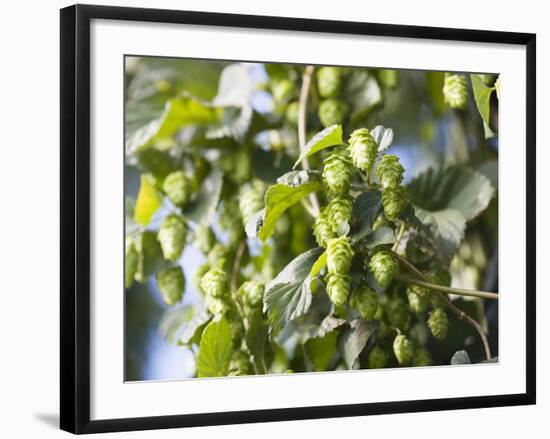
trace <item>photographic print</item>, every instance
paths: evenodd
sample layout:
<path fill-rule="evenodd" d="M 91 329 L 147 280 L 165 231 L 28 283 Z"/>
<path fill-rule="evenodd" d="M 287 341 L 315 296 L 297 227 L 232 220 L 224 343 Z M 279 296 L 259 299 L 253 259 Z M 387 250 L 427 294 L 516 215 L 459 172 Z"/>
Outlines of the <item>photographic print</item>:
<path fill-rule="evenodd" d="M 134 381 L 328 372 L 367 369 L 443 366 L 498 362 L 498 112 L 500 83 L 498 73 L 406 70 L 361 66 L 308 65 L 151 57 L 126 55 L 125 60 L 125 200 L 125 269 L 124 278 L 125 326 L 125 381 Z"/>

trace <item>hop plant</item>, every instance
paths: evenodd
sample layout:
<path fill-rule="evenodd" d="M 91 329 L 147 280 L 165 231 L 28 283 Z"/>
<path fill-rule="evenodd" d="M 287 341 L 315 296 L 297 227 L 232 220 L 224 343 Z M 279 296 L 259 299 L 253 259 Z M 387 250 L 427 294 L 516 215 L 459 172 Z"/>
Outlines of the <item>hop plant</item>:
<path fill-rule="evenodd" d="M 397 263 L 393 256 L 386 250 L 382 249 L 373 254 L 369 262 L 369 268 L 378 284 L 383 288 L 389 286 L 393 279 L 398 267 Z"/>
<path fill-rule="evenodd" d="M 202 278 L 200 284 L 201 289 L 209 296 L 216 298 L 222 298 L 227 296 L 229 292 L 229 278 L 226 272 L 222 269 L 218 267 L 212 267 Z"/>
<path fill-rule="evenodd" d="M 296 101 L 288 104 L 285 114 L 286 118 L 289 123 L 293 125 L 297 125 L 298 124 L 299 116 L 299 103 Z"/>
<path fill-rule="evenodd" d="M 232 197 L 223 201 L 223 209 L 219 218 L 219 224 L 221 229 L 229 233 L 229 245 L 238 241 L 241 237 L 243 232 L 241 212 L 239 205 L 239 201 L 236 197 Z"/>
<path fill-rule="evenodd" d="M 250 357 L 246 351 L 240 350 L 235 350 L 232 355 L 229 366 L 230 375 L 235 376 L 246 375 L 250 375 L 254 373 L 252 362 L 250 361 Z"/>
<path fill-rule="evenodd" d="M 350 292 L 350 287 L 351 279 L 349 275 L 345 274 L 333 274 L 329 273 L 326 278 L 327 284 L 327 294 L 334 305 L 340 307 L 344 306 L 349 296 Z"/>
<path fill-rule="evenodd" d="M 211 314 L 216 315 L 227 313 L 229 309 L 229 306 L 225 299 L 216 298 L 216 297 L 209 296 L 207 301 L 207 305 L 208 309 Z"/>
<path fill-rule="evenodd" d="M 414 351 L 413 346 L 409 339 L 403 334 L 400 334 L 395 337 L 393 344 L 393 350 L 398 362 L 401 366 L 407 365 L 412 361 Z"/>
<path fill-rule="evenodd" d="M 324 159 L 323 178 L 331 194 L 347 194 L 350 188 L 353 170 L 351 160 L 348 153 L 345 149 L 336 149 Z"/>
<path fill-rule="evenodd" d="M 200 249 L 203 254 L 207 254 L 212 248 L 216 242 L 216 238 L 212 230 L 209 226 L 205 225 L 199 225 L 195 228 L 194 235 L 194 242 L 196 246 Z"/>
<path fill-rule="evenodd" d="M 263 199 L 264 189 L 263 185 L 260 181 L 256 180 L 252 184 L 248 184 L 242 187 L 239 193 L 239 207 L 243 221 L 245 226 L 251 218 L 260 210 L 264 207 L 264 203 Z"/>
<path fill-rule="evenodd" d="M 272 86 L 272 93 L 274 98 L 276 102 L 281 103 L 287 102 L 289 100 L 294 96 L 296 89 L 294 82 L 288 79 L 284 79 L 274 83 Z"/>
<path fill-rule="evenodd" d="M 328 242 L 327 251 L 327 262 L 328 272 L 331 274 L 338 274 L 343 275 L 348 273 L 350 268 L 354 252 L 347 236 L 340 236 L 342 237 L 330 239 Z"/>
<path fill-rule="evenodd" d="M 445 73 L 443 89 L 444 100 L 452 109 L 465 109 L 467 102 L 468 94 L 466 86 L 466 79 L 464 75 L 458 74 Z"/>
<path fill-rule="evenodd" d="M 193 275 L 193 277 L 192 282 L 196 289 L 197 289 L 201 292 L 204 293 L 200 285 L 201 280 L 204 274 L 205 274 L 211 269 L 211 265 L 208 262 L 202 263 Z"/>
<path fill-rule="evenodd" d="M 402 186 L 397 186 L 399 187 L 384 190 L 382 196 L 382 202 L 384 210 L 385 215 L 388 220 L 393 221 L 397 219 L 401 213 L 407 202 L 406 189 Z"/>
<path fill-rule="evenodd" d="M 336 124 L 341 124 L 343 121 L 346 115 L 348 107 L 343 101 L 334 98 L 330 98 L 320 102 L 318 114 L 319 118 L 323 126 L 327 127 Z"/>
<path fill-rule="evenodd" d="M 263 301 L 264 288 L 264 284 L 255 280 L 251 280 L 243 283 L 239 289 L 239 294 L 242 298 L 245 305 L 255 308 L 261 306 Z"/>
<path fill-rule="evenodd" d="M 378 164 L 377 172 L 382 188 L 385 189 L 391 188 L 394 189 L 398 187 L 401 183 L 403 179 L 404 169 L 402 165 L 400 164 L 399 159 L 396 155 L 384 154 L 381 159 L 379 166 Z"/>
<path fill-rule="evenodd" d="M 331 200 L 327 206 L 325 212 L 334 233 L 338 235 L 347 231 L 342 227 L 345 225 L 350 224 L 353 210 L 353 199 L 347 195 L 338 195 Z"/>
<path fill-rule="evenodd" d="M 221 243 L 217 242 L 210 251 L 207 256 L 207 260 L 209 264 L 213 267 L 215 266 L 222 267 L 226 264 L 229 253 L 229 249 Z"/>
<path fill-rule="evenodd" d="M 336 237 L 336 234 L 333 230 L 332 223 L 327 216 L 326 209 L 321 211 L 321 212 L 315 220 L 313 227 L 313 232 L 317 242 L 322 247 L 326 248 L 329 240 Z"/>
<path fill-rule="evenodd" d="M 432 361 L 431 354 L 426 350 L 422 349 L 415 353 L 415 354 L 412 361 L 413 366 L 418 367 L 425 367 L 430 366 L 432 365 Z"/>
<path fill-rule="evenodd" d="M 371 169 L 377 157 L 378 151 L 378 145 L 368 129 L 363 128 L 353 131 L 349 140 L 349 145 L 348 149 L 353 163 L 356 167 L 368 173 Z"/>
<path fill-rule="evenodd" d="M 138 265 L 138 260 L 139 256 L 133 241 L 130 237 L 126 237 L 125 244 L 125 288 L 130 288 L 133 284 Z"/>
<path fill-rule="evenodd" d="M 321 67 L 317 72 L 317 80 L 318 90 L 321 97 L 326 98 L 330 98 L 338 96 L 341 86 L 342 75 L 342 71 L 340 68 L 327 66 L 325 67 Z"/>
<path fill-rule="evenodd" d="M 186 222 L 180 216 L 173 214 L 169 214 L 165 219 L 160 228 L 157 236 L 161 246 L 163 254 L 165 259 L 175 262 L 179 259 L 183 251 L 185 244 L 188 228 Z"/>
<path fill-rule="evenodd" d="M 424 312 L 429 301 L 430 295 L 428 291 L 424 288 L 414 285 L 409 285 L 407 288 L 407 295 L 409 306 L 415 313 L 420 314 Z"/>
<path fill-rule="evenodd" d="M 163 185 L 163 190 L 174 205 L 183 208 L 187 204 L 191 197 L 193 189 L 193 181 L 182 171 L 176 171 L 169 174 L 165 179 Z"/>
<path fill-rule="evenodd" d="M 389 324 L 393 327 L 398 328 L 401 330 L 405 330 L 407 328 L 409 321 L 409 313 L 406 304 L 402 298 L 398 296 L 394 296 L 391 300 L 389 300 L 386 306 L 387 310 L 387 316 Z"/>
<path fill-rule="evenodd" d="M 350 301 L 350 306 L 358 311 L 362 318 L 366 320 L 372 320 L 376 314 L 378 307 L 378 300 L 376 292 L 365 283 L 362 283 L 360 287 L 351 294 Z"/>
<path fill-rule="evenodd" d="M 157 285 L 166 304 L 172 306 L 179 302 L 182 298 L 185 287 L 185 278 L 182 270 L 180 266 L 176 266 L 165 269 L 157 273 Z"/>
<path fill-rule="evenodd" d="M 397 70 L 389 69 L 380 69 L 378 72 L 378 78 L 380 82 L 385 88 L 390 89 L 395 89 L 398 84 L 399 74 Z"/>
<path fill-rule="evenodd" d="M 436 308 L 430 315 L 427 323 L 432 334 L 435 338 L 441 341 L 446 337 L 448 329 L 448 319 L 445 310 L 441 308 Z"/>
<path fill-rule="evenodd" d="M 385 368 L 387 361 L 387 355 L 385 351 L 376 345 L 368 355 L 368 366 L 370 369 L 374 369 Z"/>

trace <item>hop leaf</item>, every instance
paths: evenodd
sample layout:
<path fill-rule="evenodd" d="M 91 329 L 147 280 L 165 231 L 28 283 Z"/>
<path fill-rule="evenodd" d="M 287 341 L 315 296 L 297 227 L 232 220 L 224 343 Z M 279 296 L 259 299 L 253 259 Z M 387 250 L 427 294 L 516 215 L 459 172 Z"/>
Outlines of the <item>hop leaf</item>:
<path fill-rule="evenodd" d="M 157 237 L 160 243 L 165 260 L 166 259 L 173 262 L 177 261 L 180 257 L 184 248 L 188 229 L 187 225 L 182 218 L 174 214 L 170 214 L 165 219 L 159 230 Z"/>
<path fill-rule="evenodd" d="M 424 288 L 414 285 L 409 285 L 407 288 L 407 295 L 409 306 L 415 313 L 420 314 L 424 312 L 428 303 L 430 296 L 429 292 Z"/>
<path fill-rule="evenodd" d="M 406 189 L 402 186 L 399 186 L 395 188 L 389 188 L 383 191 L 382 197 L 382 201 L 385 215 L 388 220 L 393 221 L 397 219 L 407 203 Z"/>
<path fill-rule="evenodd" d="M 397 270 L 398 266 L 396 261 L 392 255 L 386 250 L 378 250 L 370 259 L 369 264 L 369 268 L 378 284 L 383 288 L 387 287 L 392 281 Z"/>
<path fill-rule="evenodd" d="M 412 363 L 414 367 L 425 367 L 430 366 L 432 365 L 432 361 L 431 354 L 426 350 L 422 349 L 415 353 Z"/>
<path fill-rule="evenodd" d="M 349 275 L 345 274 L 328 274 L 326 279 L 327 281 L 327 294 L 332 302 L 337 306 L 344 306 L 349 296 L 350 290 L 350 285 L 351 279 Z"/>
<path fill-rule="evenodd" d="M 348 152 L 344 149 L 337 149 L 327 156 L 324 161 L 323 178 L 331 194 L 347 194 L 349 190 L 351 182 L 353 167 Z"/>
<path fill-rule="evenodd" d="M 379 178 L 381 186 L 385 189 L 390 188 L 394 189 L 398 187 L 401 183 L 403 179 L 404 169 L 402 165 L 400 164 L 399 159 L 396 155 L 384 154 L 381 159 L 381 161 L 377 169 L 377 174 Z"/>
<path fill-rule="evenodd" d="M 467 102 L 468 94 L 466 86 L 466 79 L 464 75 L 447 73 L 445 75 L 443 89 L 444 100 L 452 109 L 465 109 Z"/>
<path fill-rule="evenodd" d="M 323 209 L 316 219 L 313 225 L 313 233 L 315 237 L 318 244 L 323 247 L 326 248 L 328 240 L 336 237 L 336 234 L 333 230 L 331 222 L 328 217 L 326 213 L 326 209 Z"/>
<path fill-rule="evenodd" d="M 368 355 L 368 367 L 372 369 L 385 368 L 387 361 L 387 355 L 385 351 L 376 345 Z"/>
<path fill-rule="evenodd" d="M 321 102 L 319 106 L 319 110 L 318 115 L 321 122 L 324 127 L 328 127 L 335 124 L 341 124 L 345 117 L 348 109 L 346 103 L 338 99 L 329 98 Z"/>
<path fill-rule="evenodd" d="M 194 233 L 194 242 L 196 246 L 200 249 L 203 254 L 207 254 L 212 248 L 216 242 L 216 238 L 212 230 L 209 226 L 205 225 L 200 225 L 195 228 Z"/>
<path fill-rule="evenodd" d="M 338 195 L 333 198 L 326 207 L 326 215 L 330 222 L 333 232 L 338 235 L 343 234 L 347 234 L 349 227 L 344 227 L 350 224 L 353 210 L 353 199 L 346 195 Z"/>
<path fill-rule="evenodd" d="M 183 294 L 185 287 L 185 278 L 181 267 L 177 266 L 168 268 L 157 273 L 157 285 L 166 304 L 170 305 L 174 305 L 182 299 Z"/>
<path fill-rule="evenodd" d="M 394 89 L 398 86 L 399 74 L 397 70 L 389 69 L 380 69 L 378 72 L 378 78 L 380 82 L 385 88 L 390 89 Z"/>
<path fill-rule="evenodd" d="M 138 260 L 139 256 L 134 244 L 134 242 L 131 237 L 126 237 L 125 246 L 125 288 L 130 288 L 133 284 L 138 265 Z"/>
<path fill-rule="evenodd" d="M 446 312 L 442 308 L 438 308 L 433 312 L 432 312 L 428 320 L 428 325 L 433 336 L 437 339 L 441 341 L 446 337 L 448 329 L 448 320 Z"/>
<path fill-rule="evenodd" d="M 401 366 L 408 365 L 411 361 L 413 357 L 413 346 L 412 344 L 405 335 L 400 334 L 395 337 L 393 344 L 393 350 L 398 362 Z"/>
<path fill-rule="evenodd" d="M 193 181 L 182 171 L 176 171 L 169 174 L 165 179 L 163 185 L 163 190 L 174 205 L 183 208 L 191 198 L 193 187 Z"/>
<path fill-rule="evenodd" d="M 252 280 L 243 283 L 239 289 L 239 295 L 242 297 L 244 304 L 250 307 L 259 307 L 263 302 L 264 288 L 265 290 L 264 284 L 260 282 Z"/>
<path fill-rule="evenodd" d="M 251 218 L 260 210 L 264 207 L 264 203 L 263 196 L 265 191 L 263 184 L 257 180 L 251 184 L 247 184 L 240 189 L 239 196 L 239 207 L 243 222 L 246 225 Z"/>
<path fill-rule="evenodd" d="M 348 149 L 354 165 L 358 168 L 368 173 L 371 169 L 377 157 L 378 151 L 378 145 L 368 129 L 364 128 L 354 130 L 350 137 Z"/>
<path fill-rule="evenodd" d="M 218 267 L 213 267 L 201 278 L 200 286 L 205 293 L 209 296 L 216 298 L 222 298 L 228 295 L 229 291 L 229 278 L 226 272 L 222 269 Z"/>
<path fill-rule="evenodd" d="M 332 274 L 347 274 L 349 271 L 354 253 L 348 238 L 345 236 L 328 240 L 327 255 L 327 262 L 328 272 Z"/>
<path fill-rule="evenodd" d="M 372 320 L 376 314 L 378 307 L 378 300 L 376 292 L 366 284 L 364 283 L 355 291 L 351 294 L 350 301 L 350 306 L 358 311 L 362 318 L 366 320 Z"/>
<path fill-rule="evenodd" d="M 341 86 L 342 73 L 342 69 L 335 67 L 325 66 L 327 67 L 321 67 L 317 72 L 317 80 L 318 90 L 321 97 L 325 98 L 329 98 L 338 96 Z"/>

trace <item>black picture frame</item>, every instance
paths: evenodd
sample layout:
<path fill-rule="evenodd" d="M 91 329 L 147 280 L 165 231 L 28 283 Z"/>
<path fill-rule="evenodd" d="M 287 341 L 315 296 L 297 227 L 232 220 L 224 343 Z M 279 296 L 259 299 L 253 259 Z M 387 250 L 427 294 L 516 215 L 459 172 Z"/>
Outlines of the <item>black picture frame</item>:
<path fill-rule="evenodd" d="M 536 314 L 536 226 L 536 180 L 535 171 L 536 147 L 536 38 L 535 34 L 337 21 L 136 8 L 76 5 L 62 9 L 60 22 L 61 146 L 60 162 L 61 168 L 61 243 L 61 278 L 60 423 L 61 429 L 74 433 L 89 433 L 278 421 L 415 412 L 536 404 Z M 526 292 L 526 392 L 518 394 L 325 406 L 143 417 L 123 419 L 90 420 L 90 145 L 90 22 L 94 19 L 117 20 L 283 30 L 457 41 L 513 44 L 526 46 L 526 143 L 527 147 L 526 238 Z"/>

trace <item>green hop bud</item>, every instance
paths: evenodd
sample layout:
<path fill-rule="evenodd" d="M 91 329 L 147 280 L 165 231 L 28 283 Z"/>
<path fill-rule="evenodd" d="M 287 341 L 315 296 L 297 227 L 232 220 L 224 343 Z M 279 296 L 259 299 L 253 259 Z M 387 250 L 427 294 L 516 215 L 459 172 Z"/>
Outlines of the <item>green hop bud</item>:
<path fill-rule="evenodd" d="M 228 312 L 229 308 L 229 306 L 225 300 L 223 299 L 218 298 L 210 296 L 207 301 L 207 306 L 210 313 L 214 315 L 224 314 L 224 313 Z"/>
<path fill-rule="evenodd" d="M 413 357 L 413 346 L 412 344 L 405 335 L 400 334 L 395 337 L 393 344 L 393 350 L 398 362 L 401 366 L 408 365 L 411 361 Z"/>
<path fill-rule="evenodd" d="M 409 321 L 409 314 L 406 303 L 399 296 L 395 296 L 388 302 L 386 306 L 387 310 L 386 311 L 389 325 L 404 331 L 406 329 Z"/>
<path fill-rule="evenodd" d="M 429 301 L 430 295 L 429 291 L 424 288 L 414 285 L 409 285 L 407 288 L 407 295 L 409 306 L 415 313 L 420 314 L 424 312 Z"/>
<path fill-rule="evenodd" d="M 415 353 L 415 354 L 412 361 L 413 366 L 418 367 L 425 367 L 430 366 L 432 365 L 432 361 L 431 354 L 426 350 L 422 349 Z"/>
<path fill-rule="evenodd" d="M 137 269 L 138 265 L 138 253 L 135 246 L 134 242 L 131 237 L 127 236 L 125 242 L 125 288 L 129 288 L 132 286 Z"/>
<path fill-rule="evenodd" d="M 368 368 L 373 369 L 385 368 L 387 361 L 387 355 L 385 351 L 376 345 L 368 355 Z"/>
<path fill-rule="evenodd" d="M 321 122 L 324 127 L 327 127 L 336 124 L 341 124 L 345 118 L 348 108 L 345 102 L 338 99 L 329 98 L 321 102 L 319 106 L 319 110 L 318 115 Z"/>
<path fill-rule="evenodd" d="M 216 243 L 212 248 L 208 254 L 207 259 L 208 263 L 212 266 L 223 266 L 225 263 L 228 256 L 229 250 L 224 245 L 220 243 Z"/>
<path fill-rule="evenodd" d="M 327 215 L 326 209 L 321 211 L 321 212 L 315 220 L 313 227 L 313 232 L 317 242 L 319 245 L 326 248 L 328 241 L 329 240 L 336 237 L 336 233 L 333 231 L 332 224 Z"/>
<path fill-rule="evenodd" d="M 284 79 L 274 83 L 272 86 L 272 94 L 276 102 L 281 103 L 285 102 L 292 98 L 295 93 L 296 89 L 294 82 L 288 79 Z"/>
<path fill-rule="evenodd" d="M 264 207 L 264 202 L 263 197 L 265 189 L 263 183 L 256 179 L 253 183 L 244 185 L 239 192 L 239 208 L 245 226 L 251 218 L 260 210 Z"/>
<path fill-rule="evenodd" d="M 200 284 L 200 286 L 205 293 L 209 296 L 217 298 L 223 298 L 229 294 L 229 278 L 226 272 L 220 268 L 216 267 L 212 267 L 202 278 Z"/>
<path fill-rule="evenodd" d="M 200 282 L 202 278 L 211 268 L 210 264 L 208 263 L 204 263 L 199 266 L 199 267 L 195 272 L 193 276 L 193 284 L 197 290 L 198 290 L 203 293 L 205 293 L 204 292 L 200 286 Z"/>
<path fill-rule="evenodd" d="M 195 228 L 194 233 L 194 242 L 196 246 L 200 249 L 203 254 L 207 254 L 212 248 L 216 243 L 216 238 L 212 230 L 209 226 L 205 225 L 200 225 Z"/>
<path fill-rule="evenodd" d="M 318 69 L 317 74 L 317 80 L 318 90 L 321 97 L 326 98 L 335 97 L 339 94 L 341 86 L 342 72 L 342 68 L 326 66 Z"/>
<path fill-rule="evenodd" d="M 165 179 L 163 185 L 163 190 L 174 205 L 181 207 L 185 206 L 191 197 L 193 188 L 193 181 L 182 171 L 176 171 L 169 174 Z"/>
<path fill-rule="evenodd" d="M 351 182 L 353 170 L 351 160 L 348 153 L 345 149 L 336 149 L 324 159 L 323 177 L 331 194 L 347 194 L 349 190 Z"/>
<path fill-rule="evenodd" d="M 299 116 L 299 103 L 295 101 L 296 102 L 291 102 L 287 107 L 285 115 L 288 122 L 293 125 L 297 125 L 298 124 Z"/>
<path fill-rule="evenodd" d="M 242 350 L 238 350 L 233 352 L 229 366 L 230 374 L 234 376 L 247 375 L 251 375 L 254 373 L 253 366 L 248 353 Z"/>
<path fill-rule="evenodd" d="M 398 264 L 392 255 L 387 251 L 382 249 L 373 254 L 369 262 L 369 268 L 378 284 L 383 288 L 386 288 L 391 283 L 398 268 Z"/>
<path fill-rule="evenodd" d="M 466 86 L 466 79 L 464 75 L 458 74 L 445 73 L 443 89 L 444 100 L 452 109 L 465 109 L 467 102 L 468 94 Z"/>
<path fill-rule="evenodd" d="M 338 195 L 331 200 L 325 209 L 327 218 L 329 219 L 333 232 L 338 235 L 347 234 L 351 220 L 353 208 L 353 199 L 347 195 Z"/>
<path fill-rule="evenodd" d="M 390 89 L 394 89 L 398 86 L 399 74 L 397 70 L 389 69 L 380 69 L 378 72 L 378 78 L 383 87 Z"/>
<path fill-rule="evenodd" d="M 433 336 L 437 339 L 441 341 L 446 337 L 448 329 L 448 320 L 446 312 L 442 308 L 438 308 L 433 312 L 431 313 L 427 323 Z"/>
<path fill-rule="evenodd" d="M 220 228 L 229 233 L 229 242 L 234 243 L 240 239 L 243 233 L 241 211 L 239 208 L 239 201 L 236 197 L 232 197 L 225 200 L 223 204 L 223 209 L 219 219 Z"/>
<path fill-rule="evenodd" d="M 400 164 L 399 159 L 396 155 L 384 154 L 382 157 L 377 169 L 377 174 L 379 178 L 381 186 L 385 189 L 390 188 L 394 189 L 398 187 L 401 183 L 403 179 L 404 169 L 402 165 Z"/>
<path fill-rule="evenodd" d="M 382 201 L 385 215 L 388 220 L 393 221 L 397 219 L 405 206 L 407 202 L 407 198 L 406 189 L 402 186 L 397 186 L 399 187 L 384 190 L 382 196 Z"/>
<path fill-rule="evenodd" d="M 157 267 L 159 259 L 162 257 L 162 251 L 159 243 L 157 239 L 156 233 L 149 231 L 145 231 L 138 235 L 134 240 L 134 244 L 138 257 L 137 265 L 135 273 L 135 280 L 141 283 L 145 283 L 148 279 L 155 271 Z"/>
<path fill-rule="evenodd" d="M 368 173 L 371 169 L 377 157 L 378 151 L 378 146 L 374 138 L 366 128 L 354 130 L 350 137 L 348 149 L 354 166 Z"/>
<path fill-rule="evenodd" d="M 174 214 L 170 214 L 165 219 L 158 232 L 157 237 L 160 243 L 165 260 L 166 259 L 173 262 L 177 261 L 180 257 L 184 248 L 188 229 L 186 222 L 180 217 Z"/>
<path fill-rule="evenodd" d="M 350 291 L 350 287 L 351 279 L 349 275 L 345 274 L 328 274 L 326 278 L 327 284 L 327 293 L 331 301 L 337 306 L 344 306 L 348 298 Z"/>
<path fill-rule="evenodd" d="M 358 311 L 362 318 L 366 320 L 372 320 L 376 314 L 378 307 L 378 298 L 376 292 L 366 284 L 364 282 L 360 287 L 351 294 L 350 301 L 350 306 Z"/>
<path fill-rule="evenodd" d="M 174 305 L 181 300 L 185 289 L 185 278 L 182 270 L 180 266 L 175 266 L 163 270 L 157 273 L 157 285 L 166 304 L 170 305 Z"/>
<path fill-rule="evenodd" d="M 342 237 L 330 239 L 328 242 L 327 251 L 327 262 L 328 272 L 332 274 L 347 274 L 350 268 L 354 252 L 347 236 L 340 236 Z"/>
<path fill-rule="evenodd" d="M 264 284 L 257 281 L 252 280 L 243 283 L 239 289 L 239 295 L 243 298 L 243 302 L 250 307 L 259 307 L 263 304 Z"/>

